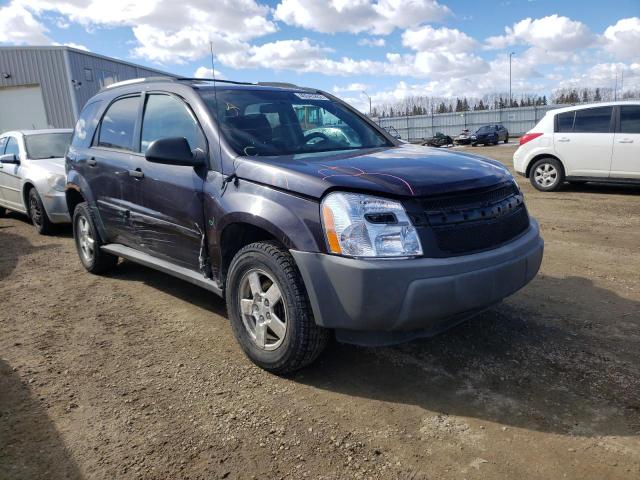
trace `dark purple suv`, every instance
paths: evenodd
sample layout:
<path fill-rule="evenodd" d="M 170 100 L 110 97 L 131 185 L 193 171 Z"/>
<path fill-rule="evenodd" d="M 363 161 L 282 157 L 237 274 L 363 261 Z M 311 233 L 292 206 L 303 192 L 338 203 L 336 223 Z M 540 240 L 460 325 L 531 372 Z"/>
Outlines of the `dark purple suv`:
<path fill-rule="evenodd" d="M 433 334 L 466 319 L 520 289 L 537 274 L 544 250 L 537 223 L 529 217 L 518 185 L 502 164 L 483 158 L 401 143 L 354 109 L 328 93 L 291 85 L 247 84 L 186 79 L 143 79 L 110 86 L 91 99 L 82 110 L 66 160 L 68 209 L 73 216 L 74 236 L 81 262 L 92 273 L 102 273 L 115 266 L 120 257 L 166 272 L 225 297 L 233 331 L 246 354 L 258 365 L 277 374 L 292 371 L 312 362 L 321 352 L 332 332 L 341 341 L 369 345 L 395 343 Z"/>

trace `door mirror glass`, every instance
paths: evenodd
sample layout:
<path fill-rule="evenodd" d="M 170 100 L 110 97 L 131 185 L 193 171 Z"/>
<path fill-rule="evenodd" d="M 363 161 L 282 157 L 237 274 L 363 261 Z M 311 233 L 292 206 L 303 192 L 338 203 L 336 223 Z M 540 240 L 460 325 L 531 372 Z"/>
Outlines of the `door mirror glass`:
<path fill-rule="evenodd" d="M 20 162 L 18 158 L 15 154 L 11 153 L 12 154 L 8 154 L 0 155 L 0 163 L 5 164 L 16 164 L 16 165 L 20 164 Z"/>
<path fill-rule="evenodd" d="M 187 140 L 183 137 L 170 137 L 158 139 L 152 142 L 148 147 L 145 154 L 146 159 L 151 162 L 171 165 L 190 166 L 198 166 L 203 164 L 202 156 L 194 155 Z"/>

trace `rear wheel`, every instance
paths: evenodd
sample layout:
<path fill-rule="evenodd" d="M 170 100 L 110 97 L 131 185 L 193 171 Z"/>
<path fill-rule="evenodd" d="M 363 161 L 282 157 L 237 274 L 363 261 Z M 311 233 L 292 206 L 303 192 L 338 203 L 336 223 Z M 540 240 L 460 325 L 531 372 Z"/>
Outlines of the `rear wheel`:
<path fill-rule="evenodd" d="M 105 272 L 113 268 L 117 263 L 118 257 L 105 252 L 100 249 L 102 243 L 99 236 L 90 210 L 86 202 L 82 202 L 76 206 L 73 218 L 73 234 L 76 246 L 81 262 L 87 271 L 96 274 Z"/>
<path fill-rule="evenodd" d="M 38 233 L 45 235 L 52 233 L 54 229 L 54 224 L 49 219 L 40 197 L 35 188 L 30 188 L 28 195 L 28 210 L 29 216 Z"/>
<path fill-rule="evenodd" d="M 277 374 L 285 374 L 299 369 L 313 362 L 323 350 L 328 340 L 329 331 L 316 325 L 302 280 L 294 261 L 288 251 L 274 242 L 258 242 L 245 247 L 237 253 L 232 261 L 226 283 L 226 296 L 227 310 L 235 336 L 247 356 L 259 367 Z"/>
<path fill-rule="evenodd" d="M 6 216 L 7 210 L 3 207 L 0 206 L 0 218 L 2 218 Z"/>
<path fill-rule="evenodd" d="M 564 171 L 562 166 L 559 161 L 553 158 L 544 158 L 537 161 L 532 167 L 530 175 L 530 182 L 535 188 L 541 191 L 554 191 L 559 189 L 564 180 Z"/>

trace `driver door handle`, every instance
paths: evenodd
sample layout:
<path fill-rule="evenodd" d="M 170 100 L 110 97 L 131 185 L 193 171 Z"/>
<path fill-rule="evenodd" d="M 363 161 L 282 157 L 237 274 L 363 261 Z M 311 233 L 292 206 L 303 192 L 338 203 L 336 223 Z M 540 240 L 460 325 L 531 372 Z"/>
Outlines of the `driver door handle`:
<path fill-rule="evenodd" d="M 626 138 L 618 140 L 618 143 L 633 143 L 634 141 L 633 139 Z"/>
<path fill-rule="evenodd" d="M 570 140 L 570 139 L 566 137 L 563 137 L 558 139 L 559 142 L 569 142 Z"/>
<path fill-rule="evenodd" d="M 144 178 L 144 174 L 140 168 L 138 168 L 134 170 L 128 170 L 128 172 L 129 176 L 140 179 Z"/>

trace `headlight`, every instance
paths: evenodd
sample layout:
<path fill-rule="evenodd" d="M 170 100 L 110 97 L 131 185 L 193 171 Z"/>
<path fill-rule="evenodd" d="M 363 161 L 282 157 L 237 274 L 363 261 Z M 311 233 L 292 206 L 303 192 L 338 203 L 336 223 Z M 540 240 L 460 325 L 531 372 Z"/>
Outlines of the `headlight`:
<path fill-rule="evenodd" d="M 322 221 L 329 251 L 335 254 L 356 257 L 402 257 L 422 255 L 422 248 L 417 233 L 403 207 L 399 202 L 387 199 L 366 195 L 341 192 L 327 194 L 321 205 Z"/>
<path fill-rule="evenodd" d="M 471 137 L 472 139 L 476 139 L 478 137 L 476 135 L 472 135 Z"/>
<path fill-rule="evenodd" d="M 65 190 L 66 177 L 63 175 L 51 173 L 46 176 L 48 185 L 54 190 L 62 192 Z"/>

